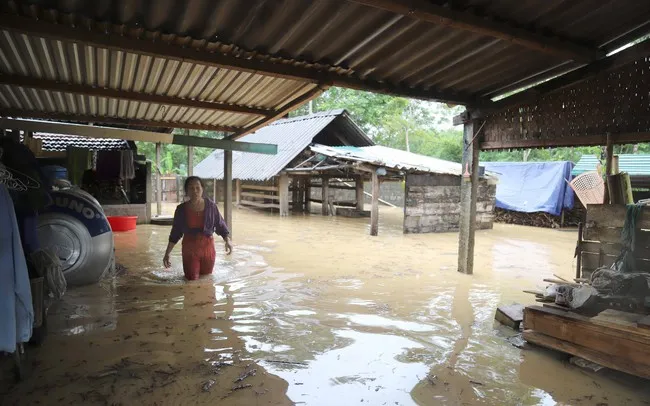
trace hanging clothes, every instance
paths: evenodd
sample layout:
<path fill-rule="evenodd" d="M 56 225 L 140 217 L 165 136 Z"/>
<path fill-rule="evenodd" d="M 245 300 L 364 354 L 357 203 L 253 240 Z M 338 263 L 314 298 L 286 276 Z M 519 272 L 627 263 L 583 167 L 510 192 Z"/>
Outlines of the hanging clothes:
<path fill-rule="evenodd" d="M 0 269 L 0 352 L 15 352 L 17 343 L 28 342 L 31 337 L 34 318 L 31 290 L 27 266 L 21 243 L 12 200 L 5 186 L 0 183 L 0 227 L 3 231 L 0 235 L 0 261 L 3 265 Z"/>
<path fill-rule="evenodd" d="M 93 167 L 93 154 L 89 149 L 77 147 L 67 147 L 67 164 L 68 178 L 71 183 L 78 186 L 82 185 L 82 178 L 85 171 Z"/>
<path fill-rule="evenodd" d="M 100 151 L 97 153 L 96 174 L 98 181 L 114 181 L 119 179 L 121 174 L 122 155 L 120 151 Z"/>
<path fill-rule="evenodd" d="M 121 150 L 121 163 L 120 178 L 124 180 L 130 180 L 135 178 L 134 155 L 132 150 Z"/>

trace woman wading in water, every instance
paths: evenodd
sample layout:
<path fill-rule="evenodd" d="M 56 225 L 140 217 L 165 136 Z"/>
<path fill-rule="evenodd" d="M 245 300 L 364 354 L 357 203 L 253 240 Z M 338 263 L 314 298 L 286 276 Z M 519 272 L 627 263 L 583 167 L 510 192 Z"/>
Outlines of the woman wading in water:
<path fill-rule="evenodd" d="M 162 262 L 166 268 L 171 268 L 170 254 L 176 244 L 183 237 L 182 252 L 183 268 L 185 276 L 188 280 L 196 280 L 201 275 L 211 274 L 215 263 L 215 251 L 213 233 L 220 235 L 224 239 L 226 254 L 231 254 L 233 249 L 228 228 L 216 205 L 212 200 L 203 197 L 203 185 L 201 179 L 195 176 L 191 176 L 186 179 L 184 186 L 185 193 L 190 200 L 177 206 L 174 216 L 172 229 L 170 233 L 169 242 Z"/>

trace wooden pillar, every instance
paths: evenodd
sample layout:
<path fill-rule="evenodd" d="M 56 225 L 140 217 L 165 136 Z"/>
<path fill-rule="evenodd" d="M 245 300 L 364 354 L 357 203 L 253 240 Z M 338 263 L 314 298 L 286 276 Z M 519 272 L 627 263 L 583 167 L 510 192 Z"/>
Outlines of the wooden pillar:
<path fill-rule="evenodd" d="M 305 179 L 305 190 L 304 207 L 304 211 L 308 213 L 310 213 L 311 209 L 311 179 L 310 177 Z"/>
<path fill-rule="evenodd" d="M 304 181 L 303 177 L 297 177 L 295 182 L 296 192 L 296 200 L 294 201 L 293 210 L 295 212 L 303 212 L 304 206 L 303 200 L 304 198 Z"/>
<path fill-rule="evenodd" d="M 224 195 L 224 218 L 229 229 L 232 235 L 232 151 L 224 151 Z"/>
<path fill-rule="evenodd" d="M 327 176 L 323 176 L 322 179 L 322 210 L 321 212 L 323 216 L 328 216 L 329 214 L 329 179 Z"/>
<path fill-rule="evenodd" d="M 280 216 L 289 216 L 289 177 L 285 172 L 279 176 L 279 190 L 280 212 Z"/>
<path fill-rule="evenodd" d="M 238 179 L 235 181 L 236 187 L 236 205 L 238 206 L 240 205 L 241 197 L 241 183 L 240 179 Z"/>
<path fill-rule="evenodd" d="M 378 236 L 379 207 L 380 185 L 378 173 L 376 167 L 372 173 L 372 196 L 371 209 L 371 213 L 370 236 Z"/>
<path fill-rule="evenodd" d="M 291 189 L 292 187 L 291 194 L 292 198 L 291 199 L 291 211 L 295 213 L 299 211 L 298 203 L 299 183 L 299 178 L 295 177 L 291 177 Z"/>
<path fill-rule="evenodd" d="M 156 212 L 157 216 L 161 216 L 162 210 L 162 186 L 161 171 L 160 162 L 161 164 L 162 144 L 160 143 L 156 143 L 156 201 L 157 205 L 156 208 Z"/>
<path fill-rule="evenodd" d="M 194 153 L 194 146 L 188 146 L 187 149 L 187 172 L 188 176 L 193 176 L 193 166 L 194 159 L 193 161 Z"/>
<path fill-rule="evenodd" d="M 356 202 L 356 206 L 357 210 L 363 211 L 364 209 L 364 203 L 365 199 L 364 188 L 363 176 L 357 176 L 355 180 Z"/>
<path fill-rule="evenodd" d="M 213 179 L 213 190 L 212 194 L 213 196 L 213 200 L 216 204 L 218 202 L 217 189 L 217 178 Z"/>
<path fill-rule="evenodd" d="M 188 146 L 187 149 L 187 175 L 189 176 L 193 176 L 193 166 L 194 159 L 193 161 L 194 151 L 194 146 Z M 185 129 L 185 134 L 186 136 L 190 136 L 190 131 L 189 129 Z"/>
<path fill-rule="evenodd" d="M 476 205 L 478 192 L 479 152 L 478 140 L 474 140 L 474 122 L 470 121 L 464 125 L 463 142 L 462 170 L 463 174 L 461 178 L 461 201 L 458 264 L 458 272 L 469 274 L 473 273 L 475 235 L 476 223 Z"/>
<path fill-rule="evenodd" d="M 607 204 L 611 203 L 611 194 L 609 191 L 608 183 L 607 181 L 612 174 L 613 152 L 613 147 L 611 135 L 607 133 L 606 144 L 606 156 L 605 173 L 606 175 L 604 203 Z"/>
<path fill-rule="evenodd" d="M 151 204 L 153 195 L 152 163 L 148 160 L 146 163 L 146 185 L 145 183 L 146 196 L 145 200 L 146 206 L 145 211 L 146 219 L 146 223 L 150 223 L 152 216 Z"/>

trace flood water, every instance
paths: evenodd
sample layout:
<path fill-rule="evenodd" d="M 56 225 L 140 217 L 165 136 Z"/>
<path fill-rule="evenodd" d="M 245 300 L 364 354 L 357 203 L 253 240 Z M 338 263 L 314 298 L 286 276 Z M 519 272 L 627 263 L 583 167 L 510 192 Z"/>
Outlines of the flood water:
<path fill-rule="evenodd" d="M 127 273 L 94 286 L 69 290 L 64 300 L 51 309 L 49 320 L 50 334 L 41 348 L 29 350 L 36 364 L 32 379 L 10 387 L 5 378 L 0 388 L 1 404 L 189 405 L 194 404 L 247 405 L 636 405 L 650 404 L 650 385 L 645 381 L 612 372 L 594 374 L 568 364 L 567 358 L 552 351 L 516 348 L 508 340 L 515 332 L 494 322 L 497 304 L 534 303 L 533 297 L 521 291 L 543 286 L 542 279 L 558 275 L 569 278 L 575 277 L 574 250 L 577 233 L 502 225 L 477 233 L 475 275 L 457 274 L 457 234 L 402 235 L 400 209 L 381 209 L 379 237 L 369 237 L 367 220 L 302 215 L 285 218 L 243 210 L 234 211 L 234 254 L 226 257 L 219 246 L 214 274 L 194 282 L 184 282 L 178 246 L 172 255 L 173 271 L 164 271 L 161 263 L 170 227 L 139 226 L 137 231 L 115 234 L 117 261 L 129 268 Z"/>

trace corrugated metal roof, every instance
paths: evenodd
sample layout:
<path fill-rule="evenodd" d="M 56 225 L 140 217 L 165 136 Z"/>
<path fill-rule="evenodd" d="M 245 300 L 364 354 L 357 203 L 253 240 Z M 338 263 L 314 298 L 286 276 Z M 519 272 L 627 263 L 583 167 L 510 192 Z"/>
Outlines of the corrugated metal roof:
<path fill-rule="evenodd" d="M 451 13 L 506 26 L 500 40 L 482 30 L 468 29 L 473 23 L 455 26 L 443 18 L 424 21 L 419 13 L 395 11 L 402 6 L 427 9 L 427 3 L 328 0 L 313 1 L 295 0 L 168 0 L 163 2 L 139 0 L 24 0 L 3 2 L 1 12 L 68 27 L 74 27 L 111 36 L 133 38 L 168 46 L 189 48 L 202 55 L 227 55 L 243 60 L 255 60 L 270 65 L 304 69 L 324 75 L 325 81 L 344 78 L 358 80 L 351 87 L 388 91 L 388 85 L 413 92 L 422 96 L 444 93 L 461 101 L 493 97 L 552 72 L 569 70 L 583 64 L 562 53 L 547 53 L 553 39 L 603 54 L 646 32 L 649 24 L 650 2 L 633 0 L 605 1 L 578 1 L 460 0 L 443 4 Z M 82 41 L 61 41 L 3 31 L 0 35 L 0 63 L 4 70 L 20 75 L 201 100 L 216 100 L 277 109 L 314 84 L 263 74 L 264 68 L 251 72 L 241 72 L 167 58 L 84 45 Z M 82 112 L 128 118 L 143 117 L 189 124 L 243 126 L 250 124 L 251 116 L 162 106 L 155 104 L 72 96 L 68 94 L 4 87 L 2 105 L 30 109 Z M 516 42 L 517 34 L 507 34 L 508 26 L 528 32 L 530 36 L 546 34 L 547 46 L 527 47 Z M 443 2 L 431 2 L 429 7 L 439 7 Z"/>
<path fill-rule="evenodd" d="M 618 166 L 620 172 L 625 172 L 632 176 L 650 176 L 650 154 L 618 154 L 619 163 Z M 572 171 L 572 175 L 576 176 L 585 172 L 595 171 L 600 161 L 595 155 L 583 155 Z"/>
<path fill-rule="evenodd" d="M 69 135 L 42 133 L 34 133 L 32 137 L 42 140 L 42 149 L 45 151 L 57 151 L 55 152 L 65 151 L 70 146 L 84 148 L 95 151 L 117 150 L 124 149 L 129 149 L 128 141 L 122 140 L 103 138 L 93 138 Z"/>
<path fill-rule="evenodd" d="M 272 143 L 278 145 L 278 153 L 274 155 L 266 155 L 237 152 L 233 152 L 233 179 L 263 181 L 270 179 L 276 175 L 313 142 L 314 138 L 337 119 L 341 119 L 345 124 L 343 136 L 348 138 L 350 142 L 359 145 L 372 145 L 372 141 L 357 127 L 344 110 L 336 110 L 280 120 L 249 135 L 242 137 L 240 141 L 255 143 Z M 194 174 L 203 178 L 223 179 L 223 151 L 216 150 L 194 168 Z"/>
<path fill-rule="evenodd" d="M 49 39 L 2 30 L 0 34 L 0 74 L 39 78 L 59 82 L 149 94 L 224 103 L 272 110 L 277 109 L 314 88 L 315 84 L 245 72 L 241 72 L 194 63 Z M 0 86 L 0 109 L 7 109 L 43 113 L 60 113 L 74 115 L 116 118 L 159 122 L 169 127 L 181 127 L 185 125 L 231 127 L 235 130 L 250 126 L 263 118 L 253 115 L 136 101 L 123 100 L 115 98 L 92 96 L 37 89 L 4 84 Z"/>
<path fill-rule="evenodd" d="M 341 158 L 349 160 L 369 163 L 375 165 L 407 172 L 424 172 L 440 174 L 458 175 L 462 175 L 462 164 L 391 148 L 382 146 L 352 147 L 331 147 L 320 145 L 312 145 L 311 150 L 316 153 L 335 158 Z"/>

